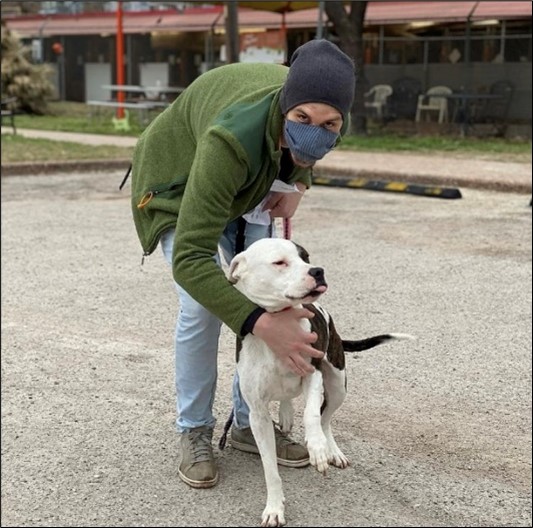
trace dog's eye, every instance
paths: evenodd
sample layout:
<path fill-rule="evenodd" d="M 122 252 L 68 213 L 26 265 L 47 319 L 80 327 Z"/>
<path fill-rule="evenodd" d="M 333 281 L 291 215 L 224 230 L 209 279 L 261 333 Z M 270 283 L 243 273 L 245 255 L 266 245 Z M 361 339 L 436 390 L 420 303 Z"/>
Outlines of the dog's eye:
<path fill-rule="evenodd" d="M 273 262 L 273 264 L 277 267 L 284 267 L 288 265 L 286 261 L 282 260 L 281 260 Z"/>

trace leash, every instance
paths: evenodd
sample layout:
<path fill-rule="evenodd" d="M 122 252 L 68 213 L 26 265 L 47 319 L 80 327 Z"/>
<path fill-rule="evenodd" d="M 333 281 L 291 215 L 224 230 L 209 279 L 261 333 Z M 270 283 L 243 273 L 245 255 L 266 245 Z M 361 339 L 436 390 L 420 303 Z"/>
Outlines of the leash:
<path fill-rule="evenodd" d="M 289 218 L 283 218 L 283 235 L 286 240 L 290 240 L 291 239 L 292 231 L 291 219 Z"/>
<path fill-rule="evenodd" d="M 227 436 L 228 433 L 232 424 L 234 416 L 234 408 L 232 408 L 230 415 L 225 423 L 222 435 L 218 443 L 218 446 L 219 450 L 223 450 L 226 444 Z"/>
<path fill-rule="evenodd" d="M 130 164 L 128 169 L 119 187 L 119 191 L 120 189 L 121 191 L 124 186 L 130 175 L 132 168 L 132 164 Z"/>
<path fill-rule="evenodd" d="M 245 242 L 245 231 L 246 221 L 241 217 L 240 219 L 239 217 L 236 241 L 236 253 L 239 253 L 244 250 Z M 222 434 L 219 440 L 218 445 L 219 450 L 222 451 L 225 447 L 227 440 L 227 436 L 234 420 L 234 408 L 232 408 L 231 412 L 225 423 Z M 291 240 L 292 230 L 292 226 L 290 218 L 283 218 L 283 237 L 287 240 Z M 236 359 L 238 362 L 238 356 L 241 346 L 239 338 L 237 338 L 236 347 Z"/>
<path fill-rule="evenodd" d="M 237 224 L 237 228 L 235 246 L 235 254 L 242 252 L 245 248 L 245 241 L 246 221 L 243 217 L 239 217 Z M 222 434 L 219 440 L 218 445 L 219 450 L 222 451 L 225 447 L 227 440 L 227 436 L 234 419 L 234 409 L 232 406 L 231 412 L 225 423 Z M 235 360 L 237 364 L 239 357 L 239 352 L 241 348 L 241 341 L 238 336 L 236 338 Z"/>

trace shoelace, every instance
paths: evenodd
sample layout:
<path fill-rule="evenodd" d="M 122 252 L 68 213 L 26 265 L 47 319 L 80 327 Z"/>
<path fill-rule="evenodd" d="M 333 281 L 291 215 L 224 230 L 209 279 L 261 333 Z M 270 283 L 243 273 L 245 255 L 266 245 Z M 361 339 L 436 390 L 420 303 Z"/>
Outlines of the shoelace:
<path fill-rule="evenodd" d="M 191 431 L 189 434 L 190 438 L 191 454 L 192 454 L 193 462 L 194 463 L 211 460 L 211 453 L 212 449 L 211 444 L 211 436 L 209 432 L 205 431 Z"/>

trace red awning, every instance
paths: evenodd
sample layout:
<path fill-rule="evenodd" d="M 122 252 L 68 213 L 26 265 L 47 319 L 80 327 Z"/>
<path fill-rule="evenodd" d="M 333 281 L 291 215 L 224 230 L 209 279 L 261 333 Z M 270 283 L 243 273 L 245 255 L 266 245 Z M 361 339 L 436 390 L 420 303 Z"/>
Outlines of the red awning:
<path fill-rule="evenodd" d="M 466 21 L 468 16 L 472 13 L 471 20 L 496 19 L 508 19 L 531 18 L 532 14 L 532 3 L 528 1 L 511 1 L 501 2 L 483 1 L 479 2 L 471 1 L 441 1 L 428 2 L 420 1 L 404 2 L 374 1 L 368 3 L 365 18 L 365 26 L 401 24 L 426 21 L 441 22 L 455 22 Z M 303 11 L 286 13 L 286 24 L 288 28 L 311 27 L 317 24 L 318 12 L 317 8 Z M 325 14 L 324 20 L 328 19 Z"/>
<path fill-rule="evenodd" d="M 515 19 L 531 17 L 532 15 L 532 5 L 531 1 L 518 1 L 502 2 L 480 1 L 473 15 L 473 20 L 488 19 Z"/>
<path fill-rule="evenodd" d="M 465 21 L 472 12 L 471 20 L 532 18 L 532 5 L 530 1 L 482 2 L 437 2 L 414 1 L 410 2 L 389 2 L 373 1 L 368 4 L 365 21 L 365 26 L 400 24 L 418 21 L 450 22 Z M 18 33 L 21 37 L 30 38 L 69 35 L 114 35 L 116 31 L 115 13 L 86 13 L 77 15 L 48 15 L 4 17 L 7 26 Z M 213 27 L 224 29 L 223 8 L 217 5 L 205 8 L 193 8 L 182 13 L 173 11 L 125 12 L 123 16 L 123 30 L 125 34 L 140 33 L 147 33 L 155 31 L 170 32 L 199 32 L 208 31 Z M 253 9 L 239 9 L 239 25 L 242 30 L 256 28 L 277 29 L 281 28 L 282 16 L 278 13 Z M 311 9 L 286 13 L 286 27 L 291 28 L 316 28 L 319 9 Z"/>
<path fill-rule="evenodd" d="M 45 37 L 66 35 L 83 35 L 98 34 L 102 35 L 115 34 L 116 30 L 116 14 L 111 12 L 89 13 L 75 15 L 44 15 L 8 18 L 4 18 L 7 26 L 24 38 L 44 36 Z M 208 31 L 214 26 L 219 29 L 224 29 L 224 22 L 223 9 L 218 7 L 203 9 L 195 9 L 190 12 L 181 13 L 174 11 L 124 12 L 123 17 L 123 30 L 124 34 L 147 33 L 156 31 L 183 32 L 201 32 Z M 240 10 L 239 15 L 239 24 L 242 29 L 249 27 L 278 29 L 281 24 L 281 14 L 251 10 Z"/>

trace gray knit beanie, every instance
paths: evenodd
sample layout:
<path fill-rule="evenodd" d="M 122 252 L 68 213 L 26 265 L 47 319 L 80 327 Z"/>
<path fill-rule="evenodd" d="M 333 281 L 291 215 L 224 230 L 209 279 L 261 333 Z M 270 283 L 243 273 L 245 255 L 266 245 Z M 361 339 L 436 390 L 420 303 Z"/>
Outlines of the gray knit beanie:
<path fill-rule="evenodd" d="M 288 76 L 280 94 L 280 104 L 282 113 L 285 114 L 297 105 L 312 102 L 318 102 L 327 104 L 339 110 L 345 120 L 349 113 L 353 102 L 355 86 L 355 71 L 352 59 L 342 51 L 334 44 L 324 39 L 310 41 L 296 49 L 291 58 Z"/>

